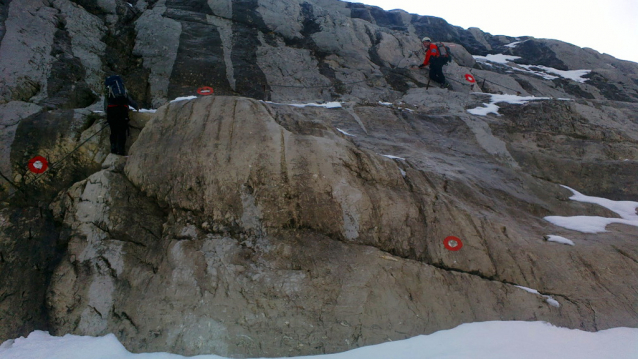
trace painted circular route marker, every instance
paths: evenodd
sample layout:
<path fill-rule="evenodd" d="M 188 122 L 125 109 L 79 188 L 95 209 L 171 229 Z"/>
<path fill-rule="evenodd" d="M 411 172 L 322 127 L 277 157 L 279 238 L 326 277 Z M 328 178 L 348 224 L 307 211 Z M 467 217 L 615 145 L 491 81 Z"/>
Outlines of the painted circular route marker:
<path fill-rule="evenodd" d="M 470 74 L 466 74 L 465 77 L 466 81 L 470 82 L 471 83 L 475 83 L 476 81 L 474 77 Z"/>
<path fill-rule="evenodd" d="M 28 166 L 29 170 L 34 173 L 39 174 L 45 172 L 48 168 L 48 163 L 46 159 L 41 156 L 37 156 L 28 161 Z"/>
<path fill-rule="evenodd" d="M 212 87 L 204 86 L 205 87 L 200 87 L 197 91 L 198 94 L 203 95 L 210 95 L 214 93 L 214 91 Z"/>
<path fill-rule="evenodd" d="M 445 238 L 444 243 L 445 248 L 451 251 L 456 251 L 460 250 L 463 246 L 463 245 L 462 241 L 458 238 L 454 236 L 447 236 L 449 237 Z"/>

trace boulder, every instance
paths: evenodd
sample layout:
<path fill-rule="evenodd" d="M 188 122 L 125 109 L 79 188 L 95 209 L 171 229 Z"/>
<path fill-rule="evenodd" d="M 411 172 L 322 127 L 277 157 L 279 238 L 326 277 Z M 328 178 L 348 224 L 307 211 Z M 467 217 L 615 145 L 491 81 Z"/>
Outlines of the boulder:
<path fill-rule="evenodd" d="M 635 225 L 611 224 L 600 234 L 584 233 L 550 224 L 544 217 L 589 215 L 613 218 L 619 214 L 595 204 L 572 201 L 566 185 L 588 195 L 618 200 L 638 200 L 635 176 L 638 157 L 636 64 L 556 41 L 498 35 L 456 27 L 439 18 L 333 0 L 217 1 L 27 0 L 0 3 L 0 107 L 2 194 L 0 211 L 0 271 L 0 311 L 10 322 L 0 325 L 0 341 L 40 329 L 63 334 L 102 335 L 113 332 L 129 350 L 258 357 L 330 353 L 451 328 L 465 322 L 493 320 L 538 320 L 591 331 L 638 324 L 635 296 L 638 251 Z M 111 155 L 102 109 L 102 76 L 121 74 L 131 95 L 148 111 L 132 112 L 128 157 Z M 443 68 L 451 86 L 443 88 L 428 80 L 428 71 L 413 68 L 423 60 L 420 38 L 426 36 L 448 43 L 456 61 Z M 52 167 L 37 178 L 24 165 L 37 154 L 48 158 Z M 479 58 L 490 53 L 521 57 L 504 64 Z M 535 96 L 511 105 L 492 94 Z M 471 115 L 468 110 L 488 105 L 496 110 L 487 116 Z M 573 247 L 546 240 L 552 234 L 571 239 Z M 569 79 L 572 70 L 592 70 L 580 79 Z M 450 236 L 458 237 L 464 246 L 449 247 Z"/>
<path fill-rule="evenodd" d="M 539 216 L 569 208 L 558 199 L 566 194 L 526 174 L 528 162 L 520 162 L 507 136 L 491 131 L 489 123 L 463 114 L 464 95 L 459 95 L 458 106 L 448 118 L 433 114 L 415 98 L 405 97 L 406 106 L 423 106 L 418 112 L 386 105 L 358 106 L 348 109 L 298 108 L 233 97 L 212 97 L 172 103 L 158 110 L 132 147 L 122 174 L 122 159 L 109 156 L 102 171 L 77 184 L 53 205 L 53 211 L 70 229 L 68 252 L 56 271 L 48 300 L 56 334 L 71 332 L 95 335 L 114 332 L 131 351 L 168 351 L 191 355 L 212 352 L 224 356 L 302 355 L 339 351 L 452 327 L 467 321 L 502 320 L 546 320 L 557 325 L 594 330 L 638 322 L 630 309 L 633 304 L 617 294 L 631 289 L 635 263 L 618 255 L 615 249 L 630 245 L 633 231 L 620 227 L 604 237 L 607 244 L 557 248 L 542 240 L 550 225 Z M 451 234 L 463 239 L 464 247 L 456 253 L 444 249 L 443 240 Z M 544 295 L 534 295 L 516 286 L 534 288 Z M 610 271 L 592 269 L 603 261 Z M 569 212 L 592 208 L 575 205 Z M 464 159 L 458 153 L 475 153 Z"/>

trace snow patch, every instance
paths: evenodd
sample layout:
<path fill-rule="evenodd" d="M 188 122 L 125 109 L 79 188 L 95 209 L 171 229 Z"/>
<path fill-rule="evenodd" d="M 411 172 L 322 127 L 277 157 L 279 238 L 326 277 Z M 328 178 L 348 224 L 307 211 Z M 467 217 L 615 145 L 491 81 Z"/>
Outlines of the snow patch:
<path fill-rule="evenodd" d="M 537 290 L 526 287 L 515 285 L 515 287 L 522 289 L 530 293 L 537 294 L 535 295 L 539 295 L 544 298 L 549 305 L 559 308 L 560 306 L 559 302 L 554 299 L 550 296 L 548 295 L 544 295 L 537 291 Z"/>
<path fill-rule="evenodd" d="M 548 72 L 556 74 L 561 77 L 565 78 L 570 79 L 577 82 L 583 83 L 588 79 L 582 78 L 582 77 L 590 73 L 593 70 L 584 70 L 586 69 L 578 70 L 573 70 L 565 71 L 552 68 L 544 66 L 536 66 Z"/>
<path fill-rule="evenodd" d="M 336 128 L 338 131 L 347 136 L 353 137 L 357 137 L 354 135 L 350 134 L 347 132 L 338 128 Z"/>
<path fill-rule="evenodd" d="M 196 96 L 188 96 L 184 97 L 180 97 L 173 99 L 175 100 L 170 101 L 170 103 L 184 101 L 195 99 L 198 97 Z"/>
<path fill-rule="evenodd" d="M 554 242 L 558 243 L 563 244 L 574 246 L 575 245 L 573 241 L 564 237 L 555 235 L 549 235 L 545 237 L 548 242 Z"/>
<path fill-rule="evenodd" d="M 439 331 L 428 335 L 422 335 L 407 339 L 359 348 L 345 352 L 323 355 L 297 357 L 297 359 L 440 359 L 462 358 L 483 359 L 537 359 L 541 358 L 582 359 L 633 359 L 638 358 L 638 346 L 635 346 L 638 328 L 616 328 L 592 332 L 557 327 L 545 322 L 505 321 L 490 321 L 464 324 L 452 329 Z M 142 353 L 136 354 L 128 352 L 113 334 L 98 337 L 80 336 L 68 334 L 62 337 L 56 337 L 42 331 L 34 331 L 26 338 L 22 337 L 14 340 L 8 340 L 0 346 L 0 356 L 4 359 L 38 359 L 53 358 L 76 359 L 187 359 L 183 356 L 166 353 Z M 225 359 L 216 355 L 200 355 L 190 358 L 205 359 Z"/>
<path fill-rule="evenodd" d="M 567 186 L 561 185 L 563 187 L 572 191 L 573 195 L 570 199 L 576 201 L 597 204 L 617 214 L 622 218 L 611 218 L 596 216 L 573 216 L 569 217 L 559 216 L 548 216 L 543 218 L 547 221 L 558 226 L 585 233 L 596 233 L 607 232 L 606 227 L 607 225 L 615 223 L 625 224 L 638 227 L 638 214 L 635 212 L 638 207 L 638 202 L 628 201 L 615 201 L 598 197 L 587 196 Z"/>
<path fill-rule="evenodd" d="M 490 54 L 486 56 L 481 56 L 475 55 L 473 56 L 476 61 L 489 65 L 489 62 L 506 65 L 517 71 L 531 74 L 539 76 L 547 80 L 553 80 L 559 78 L 566 78 L 581 83 L 582 83 L 588 80 L 582 77 L 588 74 L 593 70 L 585 70 L 587 69 L 565 71 L 541 65 L 528 65 L 518 64 L 514 66 L 510 65 L 509 62 L 520 58 L 519 56 L 515 56 L 502 54 Z M 518 41 L 504 46 L 511 48 L 515 47 L 522 42 Z"/>
<path fill-rule="evenodd" d="M 473 55 L 474 59 L 480 62 L 491 62 L 503 64 L 506 64 L 511 61 L 514 60 L 521 58 L 522 57 L 509 55 L 501 54 L 488 54 L 487 56 L 483 56 Z"/>
<path fill-rule="evenodd" d="M 520 96 L 503 94 L 488 94 L 492 97 L 490 103 L 483 103 L 484 107 L 479 107 L 472 109 L 468 109 L 467 112 L 474 115 L 485 116 L 490 113 L 493 113 L 500 117 L 500 114 L 498 112 L 499 108 L 496 103 L 524 104 L 530 101 L 543 100 L 547 100 L 552 98 L 546 97 L 540 97 L 528 96 L 524 97 Z M 474 93 L 476 94 L 485 95 L 484 93 Z"/>
<path fill-rule="evenodd" d="M 525 70 L 514 68 L 517 71 L 529 73 L 543 77 L 545 79 L 551 80 L 559 78 L 564 78 L 572 80 L 580 83 L 584 83 L 588 79 L 582 78 L 593 70 L 570 70 L 566 71 L 540 65 L 518 65 L 521 67 L 525 69 Z M 543 71 L 534 70 L 539 69 Z"/>
<path fill-rule="evenodd" d="M 514 48 L 516 47 L 521 43 L 524 41 L 515 41 L 517 42 L 513 42 L 509 44 L 508 44 L 504 46 L 510 48 Z"/>
<path fill-rule="evenodd" d="M 494 113 L 496 116 L 501 115 L 498 113 L 499 107 L 493 103 L 484 103 L 482 104 L 486 107 L 479 107 L 472 109 L 466 110 L 471 114 L 481 116 L 486 116 L 490 113 Z"/>
<path fill-rule="evenodd" d="M 328 103 L 320 104 L 316 103 L 300 104 L 290 104 L 290 106 L 299 107 L 322 107 L 330 109 L 333 108 L 341 108 L 342 106 L 340 102 L 326 102 Z"/>
<path fill-rule="evenodd" d="M 321 104 L 317 103 L 295 104 L 291 104 L 277 103 L 269 101 L 262 101 L 262 102 L 270 104 L 279 105 L 284 105 L 302 108 L 305 107 L 322 107 L 331 109 L 332 108 L 342 108 L 342 103 L 338 102 L 329 102 Z"/>
<path fill-rule="evenodd" d="M 382 156 L 392 159 L 405 160 L 405 158 L 395 156 L 391 155 L 382 155 Z"/>

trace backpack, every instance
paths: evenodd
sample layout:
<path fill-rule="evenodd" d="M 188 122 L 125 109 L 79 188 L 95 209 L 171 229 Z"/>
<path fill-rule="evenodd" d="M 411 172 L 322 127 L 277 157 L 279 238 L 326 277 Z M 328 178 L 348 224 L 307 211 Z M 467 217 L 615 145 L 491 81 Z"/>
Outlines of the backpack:
<path fill-rule="evenodd" d="M 439 61 L 444 65 L 452 61 L 452 57 L 449 48 L 444 43 L 440 42 L 439 43 L 435 43 L 439 51 Z"/>
<path fill-rule="evenodd" d="M 124 83 L 121 77 L 117 75 L 107 77 L 105 81 L 105 85 L 106 95 L 109 101 L 109 102 L 115 99 L 126 98 L 127 96 L 127 91 L 124 85 Z"/>

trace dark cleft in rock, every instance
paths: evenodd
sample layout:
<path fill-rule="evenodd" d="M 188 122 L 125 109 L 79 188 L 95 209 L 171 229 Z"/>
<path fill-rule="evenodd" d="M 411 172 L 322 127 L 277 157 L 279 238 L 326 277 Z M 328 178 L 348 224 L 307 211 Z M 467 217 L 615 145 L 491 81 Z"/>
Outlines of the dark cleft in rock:
<path fill-rule="evenodd" d="M 71 110 L 42 111 L 19 122 L 11 148 L 11 157 L 13 173 L 21 176 L 20 185 L 26 195 L 26 203 L 33 203 L 39 200 L 50 201 L 59 191 L 84 178 L 99 169 L 99 164 L 92 160 L 93 154 L 88 151 L 89 146 L 85 144 L 81 151 L 73 151 L 84 139 L 81 135 L 85 130 L 94 125 L 98 118 L 94 115 L 87 116 L 78 114 Z M 29 172 L 26 165 L 30 159 L 38 155 L 46 158 L 49 163 L 49 169 L 40 175 Z M 108 135 L 108 132 L 103 132 L 101 136 Z"/>
<path fill-rule="evenodd" d="M 417 33 L 420 36 L 427 36 L 433 39 L 433 41 L 437 41 L 458 42 L 458 30 L 441 18 L 429 16 L 421 16 L 413 20 L 412 24 L 415 28 Z"/>
<path fill-rule="evenodd" d="M 61 258 L 61 248 L 57 246 L 58 232 L 55 226 L 50 211 L 36 207 L 28 208 L 0 208 L 0 277 L 0 317 L 2 321 L 0 328 L 0 338 L 15 338 L 28 335 L 35 330 L 49 330 L 47 311 L 44 304 L 46 294 L 53 270 Z"/>
<path fill-rule="evenodd" d="M 216 26 L 195 22 L 183 22 L 181 35 L 176 59 L 174 64 L 169 87 L 168 96 L 172 98 L 196 94 L 199 87 L 208 86 L 213 87 L 216 94 L 230 94 L 233 90 L 229 87 L 226 75 L 226 68 L 224 64 L 222 40 Z"/>
<path fill-rule="evenodd" d="M 517 64 L 541 65 L 565 71 L 570 70 L 566 64 L 557 57 L 555 52 L 546 45 L 548 44 L 533 40 L 529 40 L 520 44 L 512 49 L 512 54 L 521 57 L 521 59 L 514 60 Z"/>
<path fill-rule="evenodd" d="M 607 99 L 616 101 L 633 102 L 638 102 L 638 94 L 634 89 L 633 93 L 626 91 L 616 83 L 610 81 L 602 75 L 595 71 L 593 71 L 583 77 L 587 78 L 587 83 L 596 87 Z"/>
<path fill-rule="evenodd" d="M 403 31 L 408 31 L 407 24 L 404 23 L 400 13 L 387 11 L 375 6 L 367 6 L 363 4 L 353 3 L 348 3 L 347 7 L 351 9 L 351 18 L 359 18 L 375 24 L 379 26 L 394 30 Z"/>
<path fill-rule="evenodd" d="M 106 76 L 118 74 L 123 77 L 128 91 L 143 109 L 150 107 L 149 80 L 149 70 L 143 67 L 143 61 L 142 57 L 133 53 L 137 36 L 135 28 L 135 21 L 140 15 L 127 6 L 124 10 L 124 15 L 118 17 L 118 22 L 109 28 L 107 35 L 101 40 L 108 46 L 103 55 L 104 71 Z"/>
<path fill-rule="evenodd" d="M 73 56 L 73 52 L 70 37 L 68 32 L 65 28 L 65 19 L 59 18 L 58 28 L 55 34 L 53 46 L 51 52 L 51 56 L 57 59 L 52 66 L 51 73 L 47 81 L 47 91 L 50 96 L 41 103 L 44 107 L 66 109 L 77 108 L 83 108 L 89 106 L 97 100 L 98 96 L 93 92 L 85 81 L 86 75 L 86 71 L 81 61 L 78 57 Z"/>
<path fill-rule="evenodd" d="M 260 99 L 265 99 L 267 94 L 270 90 L 266 76 L 257 64 L 257 50 L 261 43 L 259 39 L 259 29 L 269 29 L 266 25 L 257 10 L 259 4 L 257 0 L 240 0 L 233 3 L 233 18 L 234 22 L 232 27 L 234 38 L 231 57 L 234 68 L 234 72 L 236 83 L 235 91 L 245 96 Z"/>
<path fill-rule="evenodd" d="M 8 15 L 9 5 L 11 1 L 12 0 L 0 0 L 0 42 L 1 42 L 3 38 L 6 31 L 5 22 L 6 19 Z"/>
<path fill-rule="evenodd" d="M 206 0 L 167 0 L 166 3 L 167 8 L 172 9 L 182 10 L 194 13 L 205 15 L 214 15 L 208 4 Z"/>

